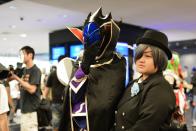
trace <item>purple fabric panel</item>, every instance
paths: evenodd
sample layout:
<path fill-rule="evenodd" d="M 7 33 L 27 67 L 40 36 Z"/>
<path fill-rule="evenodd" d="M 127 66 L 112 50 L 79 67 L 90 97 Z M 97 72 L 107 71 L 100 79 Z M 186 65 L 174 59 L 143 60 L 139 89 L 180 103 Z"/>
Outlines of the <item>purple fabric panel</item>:
<path fill-rule="evenodd" d="M 80 82 L 71 81 L 72 84 L 76 89 L 80 83 Z"/>
<path fill-rule="evenodd" d="M 81 67 L 76 71 L 75 75 L 76 79 L 80 79 L 84 77 L 85 75 L 85 74 L 81 68 Z"/>
<path fill-rule="evenodd" d="M 83 109 L 79 112 L 84 113 L 86 112 L 85 104 L 82 104 L 85 102 L 80 102 L 74 105 L 73 106 L 73 113 L 77 112 L 81 107 Z"/>

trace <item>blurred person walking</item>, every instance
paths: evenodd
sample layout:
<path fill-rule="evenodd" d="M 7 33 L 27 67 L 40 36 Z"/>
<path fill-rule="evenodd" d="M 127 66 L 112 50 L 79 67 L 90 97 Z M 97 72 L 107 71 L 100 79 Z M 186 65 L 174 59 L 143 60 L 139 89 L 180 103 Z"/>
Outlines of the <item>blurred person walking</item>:
<path fill-rule="evenodd" d="M 19 84 L 17 80 L 13 80 L 9 81 L 9 77 L 6 83 L 6 86 L 9 93 L 8 92 L 9 105 L 11 108 L 11 110 L 9 114 L 9 120 L 11 123 L 15 121 L 13 121 L 17 108 L 18 103 L 19 105 L 20 93 L 19 88 Z M 9 71 L 14 73 L 14 69 L 13 65 L 9 65 Z"/>
<path fill-rule="evenodd" d="M 52 113 L 52 121 L 53 131 L 58 131 L 60 123 L 60 119 L 63 113 L 63 101 L 64 89 L 66 87 L 62 84 L 60 82 L 57 77 L 57 73 L 56 69 L 54 70 L 52 70 L 49 75 L 47 80 L 46 85 L 43 92 L 43 97 L 46 98 L 48 96 L 50 88 L 52 91 L 52 103 L 51 107 Z M 66 56 L 62 55 L 60 57 L 59 55 L 58 62 L 59 62 Z"/>
<path fill-rule="evenodd" d="M 26 66 L 23 71 L 23 75 L 22 78 L 20 78 L 16 75 L 13 73 L 11 77 L 11 79 L 14 79 L 18 81 L 21 86 L 20 87 L 20 92 L 21 98 L 20 102 L 21 106 L 21 131 L 38 131 L 38 126 L 37 113 L 36 111 L 39 106 L 40 102 L 40 97 L 41 91 L 40 87 L 41 79 L 41 72 L 39 68 L 33 63 L 35 53 L 33 48 L 29 46 L 25 46 L 20 49 L 20 55 L 23 62 Z"/>

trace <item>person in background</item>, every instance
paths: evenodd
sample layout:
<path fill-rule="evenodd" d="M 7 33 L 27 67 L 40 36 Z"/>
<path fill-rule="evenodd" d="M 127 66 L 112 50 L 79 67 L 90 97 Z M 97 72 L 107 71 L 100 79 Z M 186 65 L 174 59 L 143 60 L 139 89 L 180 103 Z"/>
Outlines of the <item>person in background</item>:
<path fill-rule="evenodd" d="M 5 85 L 6 85 L 6 88 L 8 92 L 8 97 L 9 105 L 11 109 L 10 113 L 9 114 L 9 120 L 11 123 L 14 122 L 13 119 L 16 111 L 17 105 L 19 101 L 20 93 L 19 88 L 18 81 L 14 80 L 9 81 L 9 78 L 8 78 Z M 14 69 L 13 65 L 9 65 L 9 71 L 14 73 Z"/>
<path fill-rule="evenodd" d="M 193 124 L 192 122 L 193 126 L 196 126 L 196 67 L 193 67 L 192 70 L 191 79 L 191 83 L 193 86 L 192 92 L 193 96 L 193 101 L 192 103 L 193 107 L 192 120 Z"/>
<path fill-rule="evenodd" d="M 46 85 L 43 92 L 43 98 L 46 98 L 48 96 L 50 88 L 52 91 L 52 103 L 51 107 L 52 105 L 51 111 L 52 109 L 52 123 L 53 129 L 54 131 L 58 131 L 58 130 L 60 123 L 60 119 L 63 112 L 63 98 L 64 90 L 65 86 L 59 82 L 58 78 L 57 77 L 57 73 L 56 69 L 52 69 L 50 73 L 47 80 Z M 59 56 L 58 61 L 59 62 L 64 58 L 66 57 L 64 55 L 60 55 L 62 56 Z"/>
<path fill-rule="evenodd" d="M 41 91 L 40 87 L 41 79 L 41 72 L 39 68 L 33 63 L 35 53 L 33 48 L 29 46 L 25 46 L 20 49 L 20 51 L 21 59 L 26 66 L 23 70 L 23 74 L 22 78 L 19 77 L 13 73 L 12 74 L 11 79 L 14 79 L 18 81 L 21 86 L 20 87 L 20 91 L 21 101 L 20 99 L 21 107 L 21 131 L 36 131 L 38 130 L 38 126 L 37 113 L 36 111 L 39 105 L 40 101 L 40 97 Z"/>
<path fill-rule="evenodd" d="M 179 107 L 179 111 L 183 116 L 186 106 L 186 96 L 184 91 L 184 87 L 182 83 L 183 81 L 183 79 L 179 76 L 182 76 L 179 71 L 180 59 L 179 55 L 175 52 L 172 53 L 172 58 L 168 62 L 167 68 L 164 73 L 165 79 L 169 82 L 172 87 L 176 97 L 176 106 Z"/>
<path fill-rule="evenodd" d="M 172 56 L 171 60 L 168 61 L 167 69 L 164 72 L 165 79 L 169 82 L 172 87 L 176 97 L 176 115 L 175 115 L 177 119 L 176 118 L 176 122 L 172 124 L 173 126 L 173 128 L 178 128 L 182 129 L 186 131 L 187 130 L 187 126 L 185 117 L 185 113 L 188 108 L 187 99 L 187 97 L 185 93 L 185 88 L 188 89 L 192 89 L 192 84 L 189 84 L 185 79 L 185 74 L 181 67 L 180 61 L 180 57 L 178 53 L 176 52 L 172 52 Z"/>
<path fill-rule="evenodd" d="M 9 110 L 8 101 L 8 97 L 6 89 L 3 82 L 4 79 L 7 78 L 9 72 L 0 62 L 0 131 L 9 131 L 8 124 L 8 120 L 7 113 Z"/>
<path fill-rule="evenodd" d="M 1 82 L 0 85 L 0 131 L 8 131 L 8 120 L 7 113 L 9 110 L 8 102 L 8 98 L 7 93 L 5 87 Z"/>
<path fill-rule="evenodd" d="M 131 81 L 128 85 L 120 101 L 119 101 L 117 109 L 115 113 L 115 117 L 114 130 L 117 131 L 121 131 L 125 130 L 128 131 L 160 131 L 164 126 L 169 126 L 171 117 L 173 112 L 175 108 L 175 96 L 173 92 L 172 88 L 169 84 L 165 79 L 162 72 L 166 69 L 168 59 L 171 59 L 172 54 L 168 47 L 168 41 L 167 37 L 164 33 L 157 31 L 151 30 L 147 30 L 141 38 L 136 41 L 138 46 L 136 49 L 135 58 L 136 70 L 142 75 L 138 79 Z"/>

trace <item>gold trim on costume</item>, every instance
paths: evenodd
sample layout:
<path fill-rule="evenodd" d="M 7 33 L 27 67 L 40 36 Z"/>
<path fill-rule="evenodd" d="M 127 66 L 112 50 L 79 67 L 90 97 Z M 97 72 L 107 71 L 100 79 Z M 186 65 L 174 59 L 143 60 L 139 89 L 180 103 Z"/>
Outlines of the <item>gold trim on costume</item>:
<path fill-rule="evenodd" d="M 91 65 L 90 67 L 94 68 L 102 66 L 102 65 L 111 64 L 113 60 L 113 58 L 111 59 L 110 60 L 103 63 Z"/>

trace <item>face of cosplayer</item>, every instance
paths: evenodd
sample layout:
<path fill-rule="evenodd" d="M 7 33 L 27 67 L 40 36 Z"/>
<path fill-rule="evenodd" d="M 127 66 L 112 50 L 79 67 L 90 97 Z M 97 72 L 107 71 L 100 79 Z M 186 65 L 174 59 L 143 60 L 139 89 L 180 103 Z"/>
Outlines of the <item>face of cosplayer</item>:
<path fill-rule="evenodd" d="M 20 51 L 20 56 L 21 60 L 24 64 L 28 64 L 32 59 L 32 54 L 30 53 L 28 54 L 23 50 Z"/>
<path fill-rule="evenodd" d="M 142 74 L 142 78 L 144 81 L 147 77 L 148 79 L 148 76 L 156 72 L 157 71 L 157 67 L 156 69 L 154 65 L 153 55 L 152 57 L 152 52 L 151 48 L 148 47 L 144 52 L 141 58 L 136 61 L 136 70 L 140 73 Z"/>

